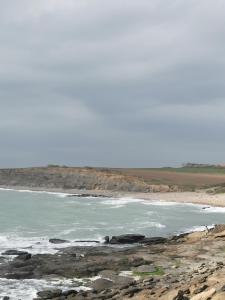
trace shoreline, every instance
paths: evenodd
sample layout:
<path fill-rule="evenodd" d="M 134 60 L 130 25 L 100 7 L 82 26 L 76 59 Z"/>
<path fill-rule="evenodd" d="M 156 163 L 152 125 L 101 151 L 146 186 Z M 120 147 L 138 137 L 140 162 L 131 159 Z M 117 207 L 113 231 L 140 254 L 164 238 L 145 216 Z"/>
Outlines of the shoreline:
<path fill-rule="evenodd" d="M 23 186 L 0 186 L 0 190 L 7 190 L 22 191 L 26 192 L 27 191 L 49 193 L 53 193 L 69 195 L 85 195 L 85 194 L 102 197 L 123 198 L 139 199 L 149 201 L 154 201 L 171 202 L 188 204 L 207 205 L 215 207 L 225 207 L 225 194 L 209 194 L 203 191 L 189 192 L 158 192 L 152 193 L 134 192 L 130 192 L 102 190 L 87 190 L 52 188 L 43 188 Z"/>
<path fill-rule="evenodd" d="M 224 262 L 225 252 L 220 248 L 224 245 L 225 233 L 225 225 L 217 225 L 213 229 L 180 235 L 175 238 L 165 238 L 160 240 L 148 239 L 145 245 L 138 244 L 134 247 L 128 247 L 123 249 L 107 246 L 103 247 L 65 247 L 55 254 L 51 255 L 46 254 L 32 255 L 28 253 L 15 253 L 14 259 L 0 265 L 0 277 L 4 280 L 15 280 L 20 284 L 23 279 L 24 287 L 29 288 L 30 298 L 26 292 L 26 299 L 50 299 L 58 299 L 73 300 L 89 299 L 102 300 L 126 300 L 130 299 L 135 300 L 157 300 L 180 299 L 186 300 L 209 299 L 208 294 L 222 297 L 214 299 L 225 299 L 224 283 L 225 266 Z M 46 286 L 26 285 L 28 279 L 46 281 Z M 7 285 L 3 295 L 15 300 L 19 295 L 7 290 Z M 49 274 L 54 274 L 54 279 L 60 284 L 51 286 Z M 20 292 L 22 297 L 25 292 L 21 288 Z M 180 295 L 185 297 L 178 299 Z M 82 285 L 83 289 L 79 290 Z"/>

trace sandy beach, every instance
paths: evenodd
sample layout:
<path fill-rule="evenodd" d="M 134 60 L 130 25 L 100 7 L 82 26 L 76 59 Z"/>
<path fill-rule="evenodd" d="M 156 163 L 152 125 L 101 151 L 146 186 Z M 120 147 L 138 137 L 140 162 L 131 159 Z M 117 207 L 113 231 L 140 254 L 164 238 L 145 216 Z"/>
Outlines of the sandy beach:
<path fill-rule="evenodd" d="M 193 192 L 168 192 L 146 193 L 139 193 L 129 192 L 131 193 L 123 192 L 106 191 L 98 190 L 86 190 L 68 189 L 44 188 L 46 189 L 38 188 L 32 188 L 24 186 L 0 186 L 0 189 L 25 190 L 36 191 L 41 192 L 41 191 L 45 192 L 62 193 L 74 195 L 80 194 L 97 195 L 109 197 L 118 198 L 124 197 L 136 199 L 142 199 L 148 201 L 161 201 L 183 203 L 188 203 L 213 206 L 220 207 L 225 207 L 225 194 L 210 194 L 203 191 Z"/>
<path fill-rule="evenodd" d="M 131 196 L 134 197 L 144 199 L 150 201 L 165 201 L 183 203 L 187 203 L 200 204 L 214 206 L 221 207 L 225 207 L 225 194 L 209 194 L 205 192 L 172 192 L 164 193 L 158 192 L 160 193 L 136 193 Z"/>

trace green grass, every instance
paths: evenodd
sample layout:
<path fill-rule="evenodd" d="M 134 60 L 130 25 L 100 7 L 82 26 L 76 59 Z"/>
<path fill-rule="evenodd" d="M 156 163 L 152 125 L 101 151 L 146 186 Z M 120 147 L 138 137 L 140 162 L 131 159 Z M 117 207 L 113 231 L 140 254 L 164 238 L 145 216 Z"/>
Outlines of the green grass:
<path fill-rule="evenodd" d="M 165 167 L 161 168 L 153 168 L 148 170 L 161 171 L 165 171 L 181 173 L 198 173 L 202 174 L 206 173 L 207 174 L 225 174 L 225 168 L 219 167 L 184 167 L 176 168 Z"/>
<path fill-rule="evenodd" d="M 165 273 L 162 267 L 158 266 L 154 272 L 133 272 L 133 275 L 138 276 L 161 276 L 165 274 Z"/>

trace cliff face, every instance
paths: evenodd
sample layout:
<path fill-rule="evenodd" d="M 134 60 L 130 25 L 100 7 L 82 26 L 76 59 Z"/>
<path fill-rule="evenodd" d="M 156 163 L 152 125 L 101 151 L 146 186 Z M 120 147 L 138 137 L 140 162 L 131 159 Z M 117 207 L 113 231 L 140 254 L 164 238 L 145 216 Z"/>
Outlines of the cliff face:
<path fill-rule="evenodd" d="M 150 185 L 139 178 L 132 176 L 124 175 L 114 171 L 104 169 L 86 168 L 49 167 L 44 168 L 35 168 L 13 169 L 0 169 L 0 186 L 21 186 L 33 188 L 51 188 L 70 189 L 103 190 L 115 191 L 136 192 L 146 192 L 169 191 L 173 189 L 166 185 Z"/>

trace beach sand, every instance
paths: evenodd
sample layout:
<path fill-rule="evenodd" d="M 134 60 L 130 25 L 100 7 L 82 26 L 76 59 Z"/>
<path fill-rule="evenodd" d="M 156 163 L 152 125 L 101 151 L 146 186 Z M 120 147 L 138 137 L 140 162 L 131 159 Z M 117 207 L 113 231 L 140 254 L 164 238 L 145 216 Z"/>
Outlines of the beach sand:
<path fill-rule="evenodd" d="M 159 193 L 136 193 L 132 195 L 132 198 L 137 198 L 144 199 L 150 201 L 162 201 L 184 203 L 202 204 L 205 205 L 221 207 L 225 207 L 225 194 L 210 194 L 200 191 L 202 192 L 177 192 Z"/>
<path fill-rule="evenodd" d="M 206 205 L 220 207 L 225 207 L 225 194 L 209 194 L 204 191 L 190 192 L 165 192 L 149 193 L 119 192 L 96 190 L 79 190 L 71 189 L 67 190 L 67 189 L 33 188 L 22 186 L 0 186 L 0 188 L 7 189 L 7 188 L 15 190 L 26 190 L 41 191 L 61 193 L 72 194 L 76 195 L 77 194 L 82 194 L 99 195 L 109 197 L 118 198 L 125 197 L 129 198 L 142 199 L 148 201 L 162 201 L 184 203 L 189 203 Z"/>

